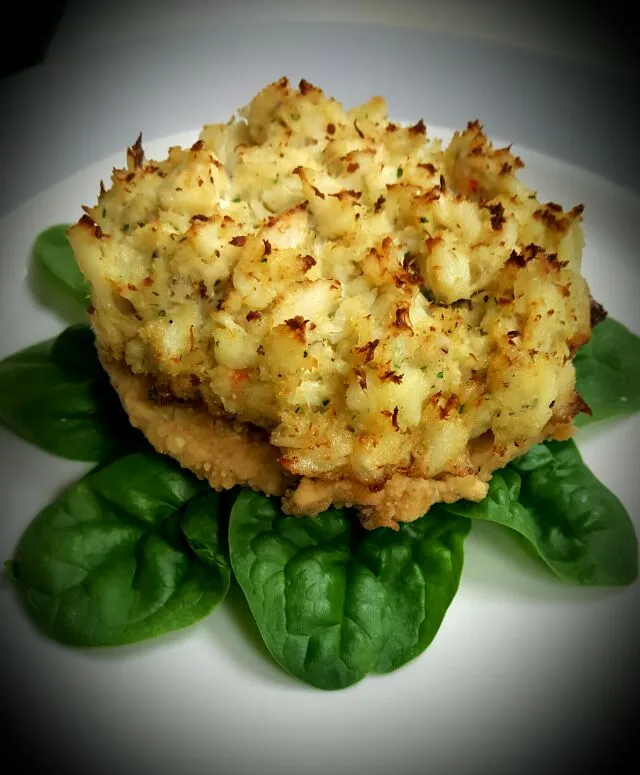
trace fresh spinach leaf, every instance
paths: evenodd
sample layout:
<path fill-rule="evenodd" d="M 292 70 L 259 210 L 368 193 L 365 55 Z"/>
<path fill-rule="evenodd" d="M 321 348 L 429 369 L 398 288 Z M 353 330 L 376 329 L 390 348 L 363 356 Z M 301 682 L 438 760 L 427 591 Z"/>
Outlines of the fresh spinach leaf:
<path fill-rule="evenodd" d="M 69 224 L 58 224 L 50 227 L 40 233 L 36 239 L 34 246 L 34 257 L 47 271 L 63 290 L 78 302 L 86 306 L 90 299 L 90 288 L 77 264 L 72 248 L 66 236 Z"/>
<path fill-rule="evenodd" d="M 452 516 L 436 507 L 425 517 L 394 531 L 382 528 L 369 532 L 362 530 L 355 515 L 333 508 L 312 519 L 283 516 L 277 501 L 245 489 L 236 500 L 230 516 L 229 543 L 232 566 L 269 651 L 285 670 L 303 681 L 322 689 L 340 689 L 355 683 L 371 672 L 391 672 L 420 654 L 431 643 L 458 588 L 463 562 L 463 543 L 470 526 L 469 520 Z"/>
<path fill-rule="evenodd" d="M 18 543 L 11 569 L 27 612 L 44 632 L 60 642 L 80 646 L 112 646 L 140 641 L 191 625 L 206 616 L 225 597 L 231 575 L 227 560 L 221 551 L 218 520 L 219 495 L 167 457 L 150 452 L 139 452 L 127 456 L 83 478 L 37 516 Z"/>
<path fill-rule="evenodd" d="M 594 475 L 584 463 L 574 442 L 570 440 L 562 442 L 547 442 L 533 448 L 524 456 L 493 475 L 487 497 L 480 503 L 462 501 L 446 506 L 451 513 L 504 525 L 518 532 L 528 540 L 555 574 L 565 581 L 584 585 L 607 586 L 628 585 L 638 577 L 638 545 L 633 525 L 622 503 Z"/>
<path fill-rule="evenodd" d="M 214 570 L 219 569 L 220 573 L 226 578 L 226 587 L 228 587 L 230 576 L 230 569 L 228 559 L 228 514 L 225 510 L 224 498 L 221 494 L 212 490 L 207 490 L 191 499 L 180 522 L 180 529 L 191 550 L 204 566 Z M 215 514 L 219 529 L 212 532 L 211 527 L 211 514 Z"/>
<path fill-rule="evenodd" d="M 627 329 L 624 325 L 608 317 L 593 329 L 592 339 L 577 352 L 574 362 L 576 370 L 577 390 L 592 410 L 592 416 L 581 414 L 576 419 L 576 425 L 583 426 L 602 420 L 630 415 L 640 410 L 640 338 Z"/>
<path fill-rule="evenodd" d="M 97 461 L 109 459 L 116 453 L 142 445 L 142 435 L 133 429 L 98 359 L 93 334 L 88 326 L 79 324 L 68 328 L 56 338 L 29 347 L 0 362 L 0 422 L 23 439 L 59 456 L 74 460 Z"/>

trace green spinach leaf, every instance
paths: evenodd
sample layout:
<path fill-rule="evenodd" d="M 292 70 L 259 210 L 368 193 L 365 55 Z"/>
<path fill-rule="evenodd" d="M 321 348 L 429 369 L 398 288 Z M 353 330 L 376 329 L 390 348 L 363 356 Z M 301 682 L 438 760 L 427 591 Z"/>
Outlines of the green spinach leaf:
<path fill-rule="evenodd" d="M 602 420 L 630 415 L 640 410 L 640 339 L 623 325 L 609 317 L 594 328 L 590 342 L 578 350 L 574 362 L 576 370 L 577 390 L 592 410 L 592 416 L 581 414 L 576 419 L 576 425 L 583 426 Z"/>
<path fill-rule="evenodd" d="M 0 362 L 0 422 L 22 438 L 54 454 L 73 460 L 100 461 L 112 458 L 114 454 L 142 445 L 142 435 L 133 429 L 99 361 L 94 342 L 94 336 L 88 326 L 79 324 L 68 328 L 56 338 L 29 347 Z"/>
<path fill-rule="evenodd" d="M 59 224 L 48 228 L 39 234 L 34 245 L 34 254 L 35 258 L 57 282 L 62 289 L 77 301 L 86 306 L 90 299 L 90 288 L 77 264 L 72 248 L 66 236 L 69 224 Z"/>
<path fill-rule="evenodd" d="M 638 545 L 633 525 L 623 505 L 594 475 L 584 463 L 574 442 L 570 440 L 563 442 L 547 442 L 533 448 L 524 456 L 493 475 L 487 497 L 480 503 L 462 501 L 446 506 L 451 513 L 504 525 L 518 532 L 528 540 L 555 574 L 565 581 L 584 585 L 607 586 L 628 585 L 638 577 Z"/>
<path fill-rule="evenodd" d="M 231 571 L 221 550 L 218 521 L 219 495 L 166 457 L 150 452 L 137 452 L 84 477 L 38 515 L 19 542 L 11 568 L 18 590 L 29 614 L 43 631 L 60 642 L 81 646 L 112 646 L 140 641 L 191 625 L 206 616 L 226 595 Z"/>
<path fill-rule="evenodd" d="M 470 526 L 469 520 L 452 516 L 437 507 L 425 517 L 394 531 L 382 528 L 369 532 L 362 530 L 355 515 L 334 508 L 312 519 L 283 516 L 276 501 L 245 489 L 236 500 L 230 516 L 229 541 L 231 564 L 269 650 L 284 669 L 303 681 L 322 689 L 340 689 L 355 683 L 371 672 L 391 672 L 420 654 L 431 643 L 458 588 L 463 562 L 463 543 Z"/>

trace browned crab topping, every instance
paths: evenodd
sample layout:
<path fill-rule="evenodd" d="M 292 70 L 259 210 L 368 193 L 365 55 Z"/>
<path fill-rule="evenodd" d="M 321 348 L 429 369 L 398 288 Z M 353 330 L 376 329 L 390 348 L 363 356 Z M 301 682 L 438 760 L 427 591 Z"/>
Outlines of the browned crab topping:
<path fill-rule="evenodd" d="M 439 407 L 440 418 L 443 420 L 447 418 L 451 413 L 458 405 L 458 397 L 454 394 L 450 394 L 443 405 Z"/>
<path fill-rule="evenodd" d="M 305 273 L 311 269 L 311 268 L 317 264 L 316 260 L 313 256 L 306 254 L 308 255 L 301 256 L 300 259 Z"/>
<path fill-rule="evenodd" d="M 362 197 L 362 191 L 356 191 L 352 189 L 348 190 L 344 189 L 336 193 L 329 194 L 329 196 L 341 201 L 347 198 L 358 199 Z"/>
<path fill-rule="evenodd" d="M 413 330 L 410 322 L 409 315 L 409 310 L 408 306 L 404 305 L 396 309 L 394 326 L 399 329 L 404 329 L 410 331 L 413 335 Z"/>
<path fill-rule="evenodd" d="M 367 364 L 373 360 L 375 351 L 379 343 L 380 339 L 375 339 L 368 342 L 365 345 L 355 348 L 355 352 L 358 354 L 364 355 L 364 363 Z"/>
<path fill-rule="evenodd" d="M 406 253 L 403 259 L 403 268 L 407 276 L 407 280 L 409 284 L 417 284 L 422 282 L 422 276 L 419 268 L 416 262 L 416 257 L 410 253 Z"/>
<path fill-rule="evenodd" d="M 588 404 L 584 400 L 576 391 L 570 407 L 570 413 L 574 416 L 580 413 L 583 413 L 589 416 L 592 416 L 592 411 Z"/>
<path fill-rule="evenodd" d="M 511 264 L 517 266 L 522 267 L 526 266 L 527 261 L 522 253 L 519 253 L 512 249 L 509 259 L 507 260 L 507 264 Z"/>
<path fill-rule="evenodd" d="M 504 206 L 499 202 L 488 206 L 491 217 L 490 221 L 492 229 L 495 231 L 499 231 L 502 227 L 506 220 L 504 213 Z"/>
<path fill-rule="evenodd" d="M 533 215 L 534 219 L 541 221 L 550 231 L 563 232 L 567 230 L 572 222 L 580 217 L 584 209 L 584 205 L 578 205 L 573 208 L 564 216 L 560 216 L 555 208 L 559 207 L 554 203 L 549 203 L 543 208 L 534 211 Z"/>
<path fill-rule="evenodd" d="M 403 375 L 397 373 L 393 370 L 386 370 L 380 377 L 381 381 L 387 381 L 391 382 L 395 384 L 401 384 L 403 380 Z"/>
<path fill-rule="evenodd" d="M 546 258 L 547 263 L 557 270 L 568 266 L 569 262 L 567 261 L 559 261 L 557 253 L 549 253 Z"/>
<path fill-rule="evenodd" d="M 367 389 L 367 379 L 366 374 L 364 370 L 360 368 L 354 368 L 354 373 L 359 384 L 363 391 Z"/>
<path fill-rule="evenodd" d="M 285 325 L 295 334 L 296 338 L 303 342 L 306 340 L 305 335 L 306 324 L 310 321 L 304 319 L 300 314 L 290 319 L 285 320 Z"/>
<path fill-rule="evenodd" d="M 98 224 L 89 216 L 89 215 L 85 214 L 80 218 L 79 223 L 86 227 L 90 229 L 96 239 L 101 239 L 105 237 L 104 233 Z"/>
<path fill-rule="evenodd" d="M 393 411 L 387 410 L 382 410 L 381 413 L 386 417 L 390 419 L 393 427 L 397 431 L 399 430 L 398 417 L 399 410 L 397 406 L 396 406 Z"/>
<path fill-rule="evenodd" d="M 302 95 L 305 96 L 310 92 L 318 89 L 304 78 L 299 81 L 299 89 Z"/>
<path fill-rule="evenodd" d="M 570 360 L 589 335 L 589 292 L 579 272 L 581 207 L 540 202 L 537 193 L 513 177 L 521 164 L 508 148 L 495 148 L 476 119 L 446 145 L 430 140 L 426 119 L 403 125 L 389 120 L 381 96 L 348 112 L 307 80 L 279 80 L 227 125 L 206 126 L 197 144 L 172 149 L 168 159 L 152 165 L 132 148 L 126 168 L 114 171 L 113 185 L 72 234 L 80 261 L 95 270 L 93 322 L 97 333 L 122 322 L 124 336 L 100 342 L 106 355 L 121 358 L 140 381 L 144 409 L 178 420 L 186 402 L 212 416 L 211 441 L 215 445 L 219 422 L 259 440 L 274 469 L 274 481 L 262 482 L 263 459 L 245 471 L 245 451 L 240 449 L 241 466 L 233 470 L 225 448 L 220 455 L 206 442 L 191 444 L 190 429 L 172 428 L 168 437 L 179 461 L 202 475 L 203 455 L 212 487 L 242 483 L 284 498 L 283 509 L 292 514 L 312 514 L 332 503 L 360 508 L 365 527 L 391 527 L 424 514 L 434 501 L 482 497 L 492 472 L 545 436 L 556 434 L 560 416 L 584 407 L 574 388 Z M 549 382 L 549 395 L 537 402 L 536 377 L 543 370 L 563 375 Z M 224 353 L 240 327 L 243 331 L 238 358 L 228 363 Z M 458 249 L 465 272 L 449 271 L 446 255 Z M 490 437 L 482 461 L 472 455 L 478 436 Z M 595 326 L 607 313 L 592 299 L 590 325 Z M 323 393 L 317 407 L 302 398 L 321 384 Z M 440 425 L 455 428 L 440 455 Z M 196 440 L 208 423 L 194 415 Z M 117 300 L 116 321 L 108 321 L 106 310 Z M 265 163 L 258 180 L 252 164 Z M 142 344 L 122 347 L 134 335 Z M 577 232 L 562 243 L 563 229 Z M 214 165 L 226 171 L 220 181 Z"/>
<path fill-rule="evenodd" d="M 603 305 L 598 302 L 592 297 L 590 297 L 590 322 L 592 329 L 607 318 L 608 314 Z"/>
<path fill-rule="evenodd" d="M 410 134 L 417 135 L 424 135 L 426 132 L 426 127 L 423 120 L 421 118 L 415 125 L 411 126 L 408 130 Z"/>
<path fill-rule="evenodd" d="M 141 169 L 144 162 L 144 151 L 142 145 L 142 133 L 140 133 L 135 143 L 131 147 L 127 149 L 127 159 L 132 165 L 134 169 Z"/>
<path fill-rule="evenodd" d="M 533 243 L 531 243 L 526 246 L 518 253 L 514 250 L 512 251 L 506 264 L 513 264 L 520 267 L 524 267 L 528 263 L 536 258 L 540 254 L 544 253 L 544 249 Z"/>

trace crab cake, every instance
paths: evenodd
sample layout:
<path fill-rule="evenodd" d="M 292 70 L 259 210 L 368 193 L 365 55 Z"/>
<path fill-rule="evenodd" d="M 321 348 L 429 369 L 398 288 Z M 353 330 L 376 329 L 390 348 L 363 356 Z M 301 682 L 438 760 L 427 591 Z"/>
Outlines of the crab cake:
<path fill-rule="evenodd" d="M 589 290 L 581 274 L 582 206 L 565 211 L 555 203 L 544 203 L 515 176 L 522 163 L 508 148 L 493 148 L 476 121 L 446 144 L 429 136 L 422 119 L 410 127 L 388 121 L 386 101 L 378 96 L 350 111 L 304 80 L 295 90 L 285 78 L 266 87 L 228 123 L 205 126 L 197 142 L 189 148 L 172 147 L 164 161 L 145 161 L 140 141 L 128 150 L 126 169 L 114 170 L 111 185 L 69 232 L 79 265 L 92 288 L 92 321 L 101 358 L 132 420 L 156 446 L 222 489 L 239 482 L 283 497 L 283 508 L 292 514 L 315 514 L 333 503 L 357 506 L 366 528 L 414 520 L 436 502 L 484 498 L 491 473 L 544 438 L 568 438 L 574 415 L 584 407 L 576 393 L 573 356 L 590 337 Z"/>

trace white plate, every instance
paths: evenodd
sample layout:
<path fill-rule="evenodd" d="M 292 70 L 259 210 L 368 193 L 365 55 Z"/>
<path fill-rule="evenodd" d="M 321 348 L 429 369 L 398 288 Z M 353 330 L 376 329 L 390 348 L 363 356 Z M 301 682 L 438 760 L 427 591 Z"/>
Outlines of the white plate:
<path fill-rule="evenodd" d="M 394 674 L 370 677 L 349 690 L 325 694 L 301 684 L 284 673 L 269 657 L 238 593 L 195 628 L 137 647 L 91 651 L 66 649 L 41 637 L 25 618 L 8 583 L 0 591 L 0 660 L 12 670 L 3 679 L 3 704 L 11 706 L 14 719 L 27 718 L 45 756 L 64 751 L 64 761 L 96 771 L 174 773 L 236 772 L 283 773 L 348 773 L 360 768 L 369 775 L 426 771 L 441 773 L 521 771 L 523 762 L 543 768 L 574 752 L 578 737 L 598 716 L 615 713 L 616 683 L 635 646 L 627 636 L 639 599 L 639 585 L 620 590 L 572 588 L 554 579 L 520 551 L 503 529 L 476 524 L 468 541 L 461 587 L 432 646 L 419 658 Z M 588 172 L 518 147 L 526 163 L 525 178 L 545 200 L 586 204 L 584 271 L 597 298 L 622 322 L 640 333 L 640 283 L 636 263 L 640 199 Z M 61 330 L 63 322 L 35 303 L 26 282 L 27 262 L 35 235 L 49 224 L 77 219 L 80 205 L 94 203 L 99 181 L 125 160 L 122 154 L 89 168 L 46 191 L 0 221 L 2 252 L 0 357 Z M 23 529 L 54 494 L 88 467 L 55 459 L 0 430 L 3 464 L 0 470 L 0 544 L 3 559 L 9 557 Z M 640 468 L 640 417 L 592 429 L 578 436 L 579 446 L 592 469 L 620 497 L 637 523 L 640 505 L 636 476 Z M 163 156 L 169 143 L 191 143 L 195 132 L 148 144 L 146 156 Z"/>

